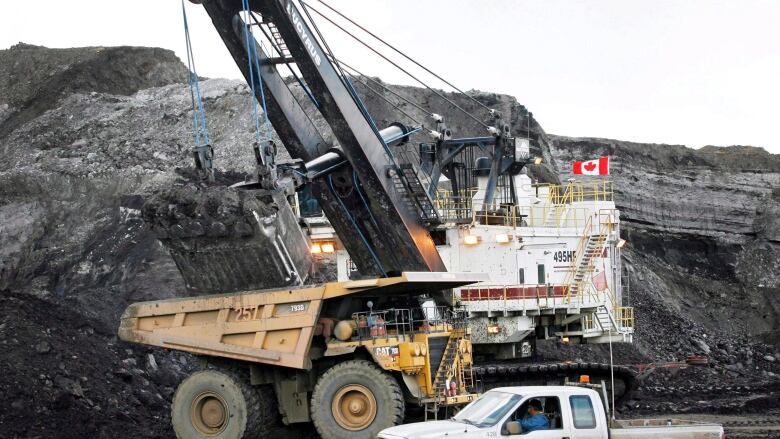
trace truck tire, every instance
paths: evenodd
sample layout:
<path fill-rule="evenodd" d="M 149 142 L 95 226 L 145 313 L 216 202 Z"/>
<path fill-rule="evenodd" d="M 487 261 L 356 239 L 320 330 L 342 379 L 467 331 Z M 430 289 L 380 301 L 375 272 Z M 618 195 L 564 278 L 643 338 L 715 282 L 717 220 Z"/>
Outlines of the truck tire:
<path fill-rule="evenodd" d="M 173 398 L 171 411 L 172 425 L 178 439 L 228 439 L 265 437 L 266 429 L 275 426 L 275 414 L 272 406 L 266 399 L 274 399 L 273 391 L 268 387 L 268 394 L 260 395 L 260 388 L 251 387 L 238 371 L 209 369 L 194 373 L 183 381 L 178 387 Z"/>
<path fill-rule="evenodd" d="M 362 360 L 352 360 L 337 364 L 326 371 L 319 379 L 315 387 L 311 402 L 311 417 L 317 431 L 323 439 L 340 439 L 348 437 L 354 439 L 375 438 L 380 430 L 402 423 L 404 414 L 404 401 L 402 391 L 396 379 L 370 362 Z"/>

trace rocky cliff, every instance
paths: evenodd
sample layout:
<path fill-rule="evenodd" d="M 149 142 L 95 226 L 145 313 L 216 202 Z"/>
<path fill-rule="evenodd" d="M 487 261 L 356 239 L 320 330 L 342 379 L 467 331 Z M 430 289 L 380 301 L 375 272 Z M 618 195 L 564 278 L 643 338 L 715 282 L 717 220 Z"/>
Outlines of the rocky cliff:
<path fill-rule="evenodd" d="M 632 292 L 643 292 L 672 306 L 674 312 L 698 322 L 710 331 L 726 331 L 749 334 L 753 339 L 777 343 L 780 281 L 780 156 L 770 154 L 761 148 L 744 146 L 710 147 L 694 150 L 678 145 L 650 145 L 612 140 L 551 136 L 552 154 L 562 164 L 578 159 L 607 155 L 611 157 L 612 179 L 615 183 L 616 202 L 622 213 L 624 235 L 629 242 L 628 261 L 636 273 L 631 282 Z M 561 168 L 561 179 L 571 178 L 570 168 Z M 643 331 L 654 331 L 653 326 L 646 325 Z"/>
<path fill-rule="evenodd" d="M 191 172 L 191 115 L 185 68 L 170 51 L 144 48 L 49 49 L 21 44 L 0 52 L 0 323 L 0 388 L 8 408 L 0 413 L 0 437 L 170 437 L 167 407 L 177 381 L 196 365 L 190 356 L 120 343 L 115 336 L 118 317 L 129 302 L 190 294 L 170 257 L 138 215 L 145 196 L 171 186 L 186 186 L 191 194 L 207 189 Z M 530 113 L 511 96 L 472 91 L 478 101 L 500 110 L 515 132 L 533 138 L 533 148 L 557 173 L 539 167 L 533 174 L 543 180 L 567 179 L 570 160 L 607 154 L 612 157 L 618 204 L 623 212 L 632 287 L 631 300 L 638 309 L 637 348 L 620 349 L 622 362 L 680 359 L 696 350 L 712 352 L 714 379 L 767 380 L 778 371 L 777 359 L 778 274 L 780 157 L 749 147 L 689 149 L 679 146 L 645 145 L 602 139 L 578 139 L 547 135 Z M 248 88 L 240 82 L 209 78 L 201 84 L 221 185 L 241 179 L 251 170 L 253 129 Z M 410 87 L 391 87 L 395 91 L 446 117 L 456 135 L 483 133 L 474 121 L 450 109 L 435 93 Z M 395 121 L 387 102 L 359 87 L 379 126 Z M 464 109 L 481 114 L 475 102 L 447 93 Z M 400 107 L 416 120 L 426 116 L 405 103 Z M 603 352 L 572 352 L 572 356 L 601 356 Z"/>

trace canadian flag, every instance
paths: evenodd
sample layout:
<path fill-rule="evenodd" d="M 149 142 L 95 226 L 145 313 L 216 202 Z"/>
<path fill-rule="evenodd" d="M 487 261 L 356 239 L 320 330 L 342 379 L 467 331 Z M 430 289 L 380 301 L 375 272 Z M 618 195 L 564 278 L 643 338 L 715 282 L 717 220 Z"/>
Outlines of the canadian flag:
<path fill-rule="evenodd" d="M 609 175 L 609 156 L 605 156 L 594 160 L 584 161 L 575 161 L 573 164 L 573 174 L 592 175 Z"/>

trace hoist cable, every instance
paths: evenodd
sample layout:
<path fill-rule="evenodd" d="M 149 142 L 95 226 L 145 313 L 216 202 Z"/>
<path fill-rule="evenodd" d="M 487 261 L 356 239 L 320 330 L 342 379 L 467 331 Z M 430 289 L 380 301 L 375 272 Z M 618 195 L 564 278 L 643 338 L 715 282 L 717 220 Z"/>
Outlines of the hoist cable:
<path fill-rule="evenodd" d="M 372 127 L 383 146 L 386 151 L 393 161 L 393 157 L 389 147 L 384 140 L 380 134 L 380 131 L 373 117 L 368 110 L 365 104 L 352 83 L 344 73 L 344 81 L 347 87 L 349 92 L 357 103 L 362 112 Z"/>
<path fill-rule="evenodd" d="M 253 120 L 255 127 L 255 131 L 256 141 L 260 142 L 259 127 L 259 118 L 256 99 L 256 90 L 254 70 L 254 64 L 252 60 L 252 55 L 254 44 L 250 42 L 251 32 L 249 21 L 249 9 L 248 0 L 242 0 L 242 6 L 245 13 L 244 20 L 245 44 L 247 55 L 250 87 L 252 94 L 251 98 L 252 102 L 253 116 Z"/>
<path fill-rule="evenodd" d="M 242 6 L 245 13 L 244 18 L 244 25 L 246 52 L 247 52 L 250 86 L 252 93 L 251 97 L 256 140 L 259 144 L 262 140 L 260 134 L 260 118 L 258 112 L 257 93 L 256 84 L 259 83 L 261 101 L 264 117 L 264 125 L 267 141 L 271 138 L 266 102 L 260 73 L 259 56 L 256 51 L 256 41 L 253 34 L 250 21 L 251 13 L 248 0 L 242 0 Z"/>
<path fill-rule="evenodd" d="M 418 62 L 401 51 L 389 43 L 373 33 L 332 7 L 322 0 L 317 0 L 322 4 L 329 9 L 355 26 L 365 32 L 391 49 L 416 65 L 454 89 L 488 111 L 492 111 L 489 107 L 463 91 L 445 79 Z"/>
<path fill-rule="evenodd" d="M 264 125 L 264 131 L 267 140 L 271 140 L 272 136 L 270 126 L 270 121 L 268 115 L 265 92 L 260 71 L 260 55 L 256 52 L 256 47 L 253 43 L 252 49 L 260 90 L 261 97 L 261 101 L 263 113 Z M 252 39 L 254 43 L 254 37 L 252 34 Z"/>
<path fill-rule="evenodd" d="M 354 230 L 356 231 L 363 242 L 365 247 L 374 261 L 377 267 L 385 278 L 387 276 L 387 272 L 385 271 L 380 259 L 358 225 L 350 211 L 338 195 L 334 187 L 332 180 L 332 175 L 328 175 L 327 180 L 328 186 L 331 193 L 335 198 L 342 209 L 352 224 Z"/>
<path fill-rule="evenodd" d="M 198 147 L 210 144 L 209 134 L 206 122 L 205 110 L 203 104 L 199 84 L 199 80 L 196 71 L 186 12 L 184 1 L 182 0 L 182 8 L 186 45 L 190 94 L 193 111 L 193 129 L 196 148 Z"/>
<path fill-rule="evenodd" d="M 338 24 L 317 10 L 301 0 L 301 4 L 305 5 L 306 9 L 310 9 L 337 28 L 364 46 L 408 76 L 442 99 L 485 128 L 489 128 L 491 127 L 464 109 L 456 103 L 434 89 L 387 57 Z"/>
<path fill-rule="evenodd" d="M 369 86 L 367 82 L 364 81 L 360 78 L 355 76 L 348 72 L 345 72 L 349 77 L 359 82 L 364 85 L 367 89 L 383 100 L 419 126 L 423 127 L 423 124 L 418 120 L 400 108 L 398 104 L 393 102 L 388 99 L 380 92 L 376 90 Z"/>
<path fill-rule="evenodd" d="M 377 85 L 386 91 L 390 93 L 428 115 L 432 116 L 433 113 L 409 99 L 402 96 L 380 82 L 377 81 L 364 74 L 353 67 L 340 60 L 332 60 L 338 63 L 342 66 L 352 71 L 361 77 L 365 78 L 372 83 Z M 355 75 L 350 73 L 351 77 L 355 77 Z"/>
<path fill-rule="evenodd" d="M 325 49 L 326 55 L 331 58 L 335 58 L 335 56 L 324 38 L 321 33 L 318 27 L 311 16 L 308 10 L 308 5 L 301 0 L 300 2 L 301 8 L 304 12 L 312 26 L 321 44 Z M 344 81 L 344 75 L 339 66 L 335 66 L 335 70 L 339 73 L 342 81 Z"/>
<path fill-rule="evenodd" d="M 341 69 L 338 64 L 333 64 L 334 69 L 339 75 L 340 79 L 351 95 L 354 101 L 357 105 L 359 109 L 371 126 L 377 137 L 380 141 L 391 161 L 394 162 L 395 160 L 391 150 L 380 134 L 380 131 L 373 118 L 352 84 Z M 301 0 L 300 2 L 301 6 L 316 34 L 324 47 L 326 51 L 325 55 L 332 59 L 337 59 L 322 35 L 316 23 L 309 13 L 307 4 Z"/>

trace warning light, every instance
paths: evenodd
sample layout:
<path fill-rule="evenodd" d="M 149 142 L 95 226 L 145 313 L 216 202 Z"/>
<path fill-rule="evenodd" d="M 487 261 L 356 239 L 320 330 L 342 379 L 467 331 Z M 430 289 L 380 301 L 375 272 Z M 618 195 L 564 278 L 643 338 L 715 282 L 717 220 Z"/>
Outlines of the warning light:
<path fill-rule="evenodd" d="M 579 382 L 585 384 L 590 383 L 590 379 L 589 375 L 581 375 L 579 378 Z"/>
<path fill-rule="evenodd" d="M 513 235 L 507 234 L 497 234 L 495 237 L 497 243 L 508 243 L 513 240 Z"/>
<path fill-rule="evenodd" d="M 325 253 L 334 253 L 335 249 L 335 247 L 333 243 L 323 243 L 321 246 L 322 252 Z"/>
<path fill-rule="evenodd" d="M 479 243 L 481 239 L 481 237 L 476 235 L 466 235 L 464 238 L 464 244 L 469 245 L 475 245 Z"/>
<path fill-rule="evenodd" d="M 312 244 L 310 251 L 311 254 L 318 254 L 322 253 L 322 247 L 318 244 L 314 243 L 316 244 Z"/>
<path fill-rule="evenodd" d="M 534 160 L 534 164 L 536 165 L 540 165 L 542 163 L 543 159 L 539 157 L 536 157 Z"/>

